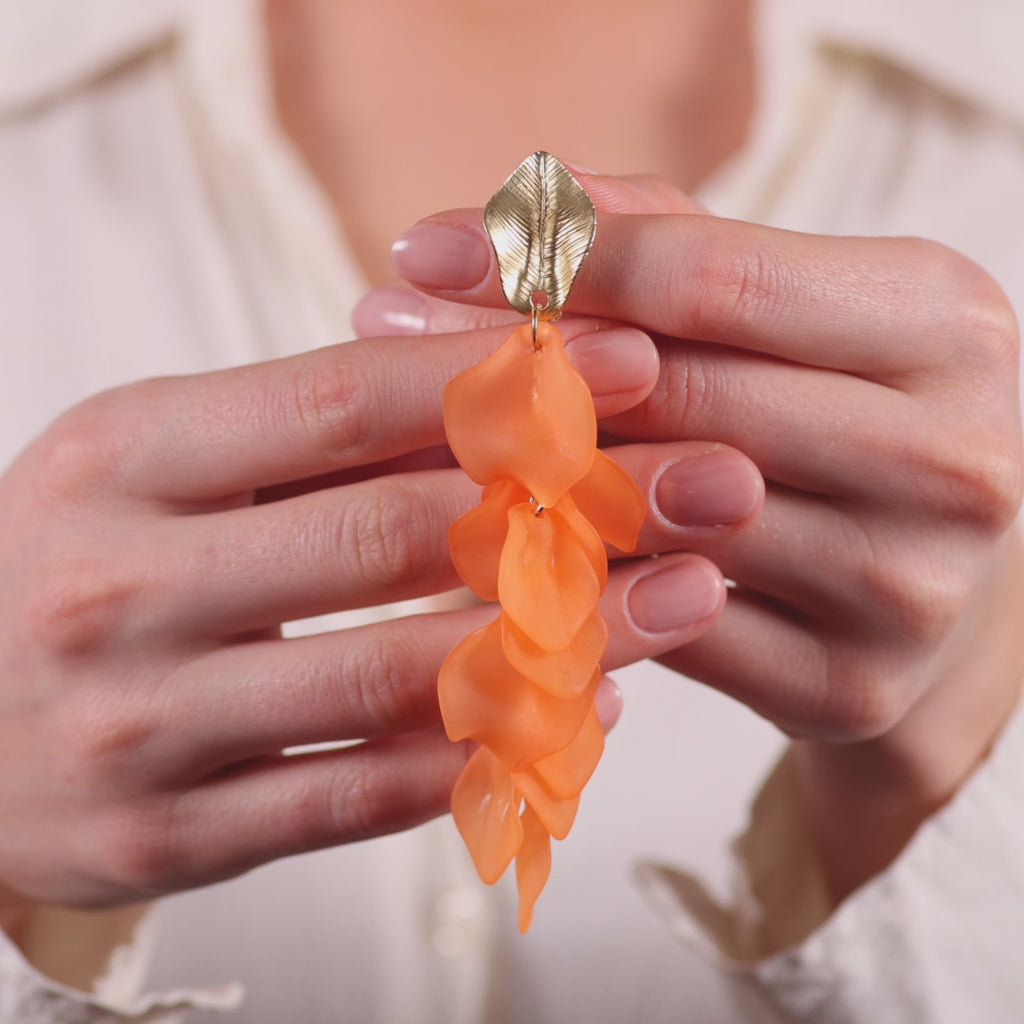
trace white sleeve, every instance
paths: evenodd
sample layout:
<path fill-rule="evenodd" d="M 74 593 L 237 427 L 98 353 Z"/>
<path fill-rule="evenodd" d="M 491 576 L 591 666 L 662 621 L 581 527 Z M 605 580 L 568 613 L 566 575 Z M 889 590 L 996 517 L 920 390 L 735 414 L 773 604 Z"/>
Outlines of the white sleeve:
<path fill-rule="evenodd" d="M 152 915 L 145 915 L 127 943 L 113 947 L 104 958 L 103 973 L 90 984 L 90 992 L 53 979 L 32 965 L 6 934 L 0 929 L 0 1024 L 185 1024 L 188 1009 L 230 1010 L 240 1005 L 242 994 L 240 986 L 169 991 L 156 994 L 138 995 L 148 962 L 154 926 Z M 48 939 L 55 954 L 53 960 L 74 975 L 74 951 L 98 940 L 104 928 L 103 914 L 69 913 L 47 923 Z"/>
<path fill-rule="evenodd" d="M 831 912 L 826 899 L 822 873 L 797 801 L 790 758 L 784 757 L 755 801 L 748 830 L 734 843 L 735 883 L 730 899 L 717 901 L 697 879 L 675 868 L 647 863 L 639 868 L 642 887 L 678 938 L 723 970 L 745 1021 L 820 1024 L 872 1024 L 889 1021 L 941 1024 L 1020 1024 L 1024 1011 L 1024 709 L 1019 707 L 987 760 L 944 808 L 924 823 L 896 861 Z"/>

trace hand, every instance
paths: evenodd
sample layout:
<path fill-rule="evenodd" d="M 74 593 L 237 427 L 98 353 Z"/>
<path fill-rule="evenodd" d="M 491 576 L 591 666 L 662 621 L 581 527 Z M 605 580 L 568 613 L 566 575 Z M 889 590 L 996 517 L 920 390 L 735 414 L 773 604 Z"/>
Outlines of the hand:
<path fill-rule="evenodd" d="M 737 585 L 720 620 L 702 640 L 664 656 L 664 662 L 738 698 L 797 738 L 807 801 L 839 897 L 890 861 L 924 816 L 945 801 L 982 758 L 1018 698 L 1024 663 L 1019 617 L 1024 597 L 1021 546 L 1012 525 L 1020 502 L 1022 466 L 1017 387 L 1018 336 L 1013 313 L 998 286 L 977 266 L 940 245 L 915 239 L 824 238 L 712 218 L 662 182 L 581 177 L 602 213 L 594 249 L 575 284 L 569 309 L 635 324 L 658 338 L 662 369 L 658 387 L 644 403 L 606 421 L 606 429 L 621 439 L 650 443 L 716 439 L 746 452 L 764 473 L 768 489 L 764 512 L 752 531 L 693 539 L 691 549 L 712 558 Z M 504 304 L 478 211 L 457 211 L 428 219 L 406 233 L 395 254 L 397 270 L 433 298 L 394 288 L 378 290 L 357 311 L 356 324 L 364 331 L 400 306 L 406 323 L 448 327 L 490 322 Z"/>
<path fill-rule="evenodd" d="M 321 350 L 297 358 L 194 377 L 146 381 L 97 396 L 72 409 L 28 449 L 0 482 L 0 913 L 9 923 L 31 900 L 103 907 L 214 881 L 275 857 L 407 828 L 443 811 L 466 751 L 449 743 L 440 728 L 435 686 L 439 663 L 458 639 L 493 616 L 493 608 L 465 608 L 298 639 L 280 639 L 280 623 L 333 610 L 371 606 L 455 587 L 446 541 L 447 525 L 479 500 L 479 489 L 450 464 L 440 419 L 443 383 L 496 347 L 505 331 L 475 331 L 433 339 L 383 338 Z M 637 559 L 613 571 L 603 608 L 613 632 L 607 667 L 663 651 L 702 633 L 722 610 L 725 582 L 707 559 L 682 553 L 653 564 Z M 617 414 L 649 393 L 657 377 L 656 349 L 639 331 L 593 332 L 594 322 L 573 325 L 568 349 L 590 379 L 600 413 Z M 707 500 L 755 514 L 764 488 L 749 460 L 720 446 L 685 442 L 667 451 L 639 444 L 626 454 L 642 485 L 649 486 L 664 457 L 732 471 L 732 484 Z M 675 549 L 687 529 L 654 516 L 643 531 L 646 550 Z M 329 752 L 283 756 L 294 745 L 352 739 L 366 742 Z M 614 691 L 607 691 L 605 717 L 614 718 Z"/>

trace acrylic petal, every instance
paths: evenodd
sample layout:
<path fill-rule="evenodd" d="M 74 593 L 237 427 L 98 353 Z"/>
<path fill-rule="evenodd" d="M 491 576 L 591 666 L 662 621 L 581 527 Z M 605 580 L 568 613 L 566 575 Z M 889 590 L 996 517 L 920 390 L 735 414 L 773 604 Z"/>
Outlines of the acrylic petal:
<path fill-rule="evenodd" d="M 445 427 L 450 447 L 467 474 L 477 482 L 485 485 L 507 477 L 520 482 L 542 505 L 551 506 L 590 469 L 596 447 L 596 419 L 589 389 L 567 358 L 559 331 L 553 325 L 541 323 L 538 332 L 539 348 L 534 349 L 532 327 L 528 324 L 516 330 L 495 354 L 454 378 L 446 388 L 444 399 Z"/>
<path fill-rule="evenodd" d="M 588 685 L 609 641 L 607 627 L 600 613 L 594 612 L 585 622 L 572 642 L 561 651 L 548 652 L 538 646 L 506 615 L 501 616 L 503 650 L 510 664 L 533 682 L 554 696 L 564 699 L 575 697 Z"/>
<path fill-rule="evenodd" d="M 451 805 L 453 817 L 482 880 L 491 885 L 499 879 L 520 849 L 523 838 L 523 830 L 519 815 L 521 798 L 509 772 L 486 748 L 480 748 L 471 757 L 453 787 Z"/>
<path fill-rule="evenodd" d="M 600 674 L 599 669 L 580 695 L 570 700 L 559 700 L 534 684 L 509 664 L 502 649 L 500 621 L 496 621 L 464 638 L 450 653 L 441 668 L 438 690 L 443 720 L 449 737 L 455 741 L 471 738 L 483 743 L 511 770 L 519 771 L 563 748 L 573 740 L 591 709 Z"/>
<path fill-rule="evenodd" d="M 602 538 L 624 552 L 635 550 L 639 533 L 647 513 L 647 504 L 643 494 L 630 475 L 603 451 L 598 450 L 590 470 L 571 490 L 571 495 L 583 516 L 593 525 Z"/>
<path fill-rule="evenodd" d="M 551 852 L 550 837 L 539 818 L 528 806 L 522 815 L 523 841 L 516 859 L 516 873 L 519 896 L 519 913 L 518 922 L 521 933 L 527 932 L 532 922 L 535 904 L 550 875 L 551 867 Z"/>
<path fill-rule="evenodd" d="M 598 578 L 599 587 L 602 594 L 607 583 L 608 569 L 608 559 L 601 536 L 588 519 L 581 513 L 570 493 L 562 497 L 553 510 L 562 515 L 575 534 L 581 547 L 591 563 Z"/>
<path fill-rule="evenodd" d="M 499 572 L 498 592 L 502 607 L 528 637 L 545 650 L 554 651 L 562 650 L 569 645 L 596 608 L 602 588 L 589 554 L 581 543 L 577 532 L 558 509 L 546 509 L 539 515 L 531 505 L 516 505 L 509 511 L 509 531 L 502 554 Z"/>
<path fill-rule="evenodd" d="M 482 503 L 455 521 L 449 529 L 449 547 L 453 563 L 463 582 L 485 601 L 496 601 L 498 597 L 498 575 L 501 553 L 508 531 L 508 511 L 512 505 L 529 499 L 522 487 L 511 481 L 503 481 L 488 488 Z"/>
<path fill-rule="evenodd" d="M 513 774 L 513 781 L 522 796 L 538 816 L 551 836 L 556 839 L 564 839 L 570 832 L 578 810 L 579 796 L 568 799 L 562 799 L 553 794 L 543 781 L 532 771 Z"/>
<path fill-rule="evenodd" d="M 604 732 L 595 708 L 591 706 L 579 732 L 565 748 L 536 762 L 533 769 L 555 795 L 563 799 L 569 799 L 581 792 L 593 774 L 602 755 L 605 741 Z"/>

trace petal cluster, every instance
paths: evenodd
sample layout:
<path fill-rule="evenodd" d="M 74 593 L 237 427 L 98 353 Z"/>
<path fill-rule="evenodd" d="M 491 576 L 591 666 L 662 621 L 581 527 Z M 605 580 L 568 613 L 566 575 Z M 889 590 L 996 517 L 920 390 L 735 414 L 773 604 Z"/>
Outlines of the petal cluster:
<path fill-rule="evenodd" d="M 439 675 L 439 699 L 447 732 L 452 740 L 472 739 L 480 743 L 453 789 L 452 813 L 482 879 L 493 884 L 515 859 L 520 899 L 519 926 L 526 932 L 551 867 L 551 838 L 564 839 L 573 824 L 581 792 L 601 757 L 605 738 L 593 704 L 608 630 L 596 607 L 607 580 L 606 540 L 622 550 L 632 550 L 646 512 L 645 500 L 629 475 L 597 447 L 597 424 L 589 389 L 568 360 L 558 328 L 541 323 L 535 340 L 531 324 L 517 329 L 494 355 L 453 379 L 445 392 L 445 425 L 450 447 L 467 474 L 484 488 L 481 504 L 451 525 L 449 540 L 453 561 L 464 582 L 484 600 L 501 602 L 500 618 L 457 644 L 446 660 Z"/>

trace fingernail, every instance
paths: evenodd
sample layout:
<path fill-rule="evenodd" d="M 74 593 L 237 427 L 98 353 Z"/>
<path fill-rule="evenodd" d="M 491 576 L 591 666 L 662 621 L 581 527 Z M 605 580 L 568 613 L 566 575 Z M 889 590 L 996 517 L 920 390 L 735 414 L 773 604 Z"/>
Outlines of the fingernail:
<path fill-rule="evenodd" d="M 491 252 L 485 240 L 478 234 L 469 229 L 434 223 L 421 223 L 413 227 L 394 243 L 392 250 L 392 262 L 400 276 L 413 283 L 428 288 L 448 290 L 464 290 L 479 284 L 488 272 L 491 260 Z"/>
<path fill-rule="evenodd" d="M 623 697 L 620 688 L 608 677 L 604 675 L 595 693 L 595 707 L 603 730 L 607 733 L 612 729 L 619 719 L 623 705 Z"/>
<path fill-rule="evenodd" d="M 563 160 L 562 163 L 571 171 L 591 175 L 597 175 L 599 172 L 576 161 Z"/>
<path fill-rule="evenodd" d="M 426 302 L 422 296 L 406 287 L 396 286 L 385 286 L 373 290 L 361 299 L 352 312 L 352 325 L 357 337 L 369 337 L 381 335 L 410 335 L 424 333 L 426 326 Z"/>
<path fill-rule="evenodd" d="M 566 344 L 566 351 L 575 367 L 585 379 L 593 394 L 603 396 L 620 393 L 651 385 L 657 378 L 659 363 L 657 350 L 651 339 L 641 331 L 627 328 L 615 328 L 579 336 Z"/>
<path fill-rule="evenodd" d="M 639 578 L 633 585 L 627 597 L 627 604 L 630 616 L 638 627 L 648 633 L 667 633 L 704 620 L 716 612 L 722 600 L 724 585 L 722 578 L 707 561 L 690 558 L 655 570 Z"/>
<path fill-rule="evenodd" d="M 687 527 L 718 526 L 740 521 L 753 513 L 760 499 L 762 484 L 756 470 L 749 461 L 737 452 L 723 448 L 685 458 L 668 466 L 658 479 L 655 490 L 656 503 L 663 516 L 674 524 Z"/>

